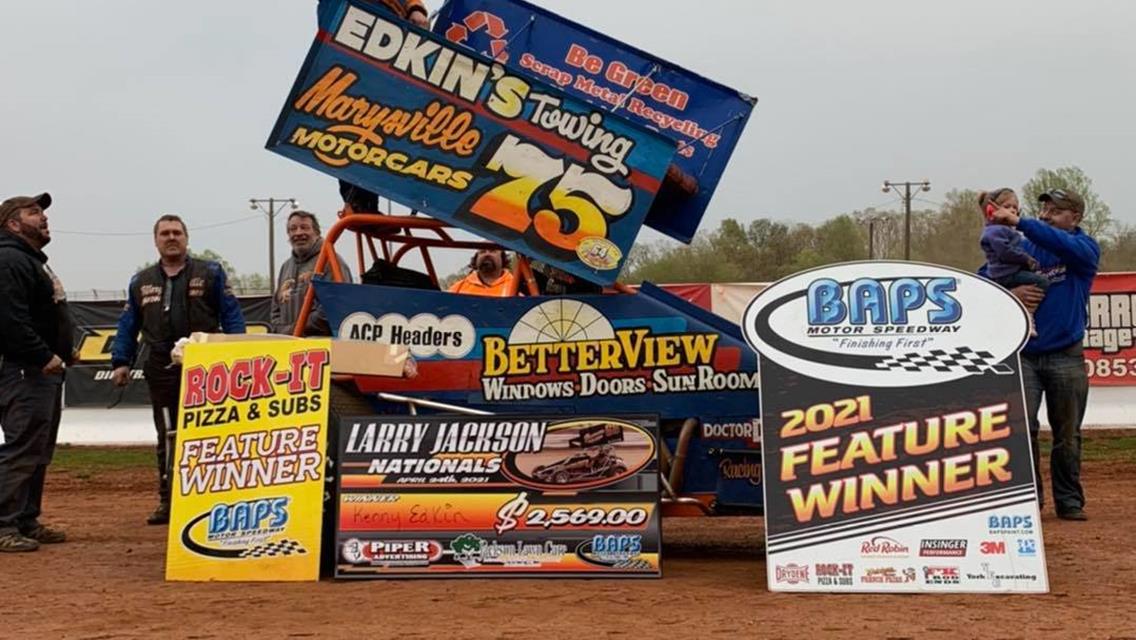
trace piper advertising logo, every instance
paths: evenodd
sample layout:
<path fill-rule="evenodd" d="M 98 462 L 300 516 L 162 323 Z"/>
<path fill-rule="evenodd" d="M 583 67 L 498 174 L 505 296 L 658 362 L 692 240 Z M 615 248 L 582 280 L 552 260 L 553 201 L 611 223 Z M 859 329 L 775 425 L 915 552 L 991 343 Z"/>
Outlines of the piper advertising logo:
<path fill-rule="evenodd" d="M 354 538 L 343 543 L 341 553 L 345 561 L 351 564 L 394 567 L 407 566 L 427 566 L 439 560 L 443 555 L 443 549 L 439 541 L 429 540 L 374 540 L 364 541 Z"/>
<path fill-rule="evenodd" d="M 845 384 L 892 387 L 934 384 L 982 374 L 1007 375 L 1015 370 L 1002 362 L 1015 353 L 1027 337 L 1027 316 L 1019 302 L 995 284 L 968 273 L 934 265 L 914 263 L 880 262 L 842 264 L 795 274 L 767 288 L 752 301 L 744 314 L 743 331 L 751 346 L 767 358 L 810 377 Z M 994 317 L 1003 331 L 991 332 L 983 317 Z"/>

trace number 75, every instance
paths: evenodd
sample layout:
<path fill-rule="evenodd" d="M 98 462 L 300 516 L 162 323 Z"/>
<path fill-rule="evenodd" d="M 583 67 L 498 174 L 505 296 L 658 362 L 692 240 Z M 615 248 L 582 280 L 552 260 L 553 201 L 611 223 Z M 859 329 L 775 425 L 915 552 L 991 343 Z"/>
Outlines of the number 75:
<path fill-rule="evenodd" d="M 469 208 L 470 212 L 522 234 L 535 225 L 538 236 L 555 247 L 574 252 L 581 240 L 590 237 L 607 238 L 608 225 L 606 216 L 618 217 L 630 210 L 634 199 L 632 189 L 614 184 L 602 174 L 587 171 L 580 165 L 550 156 L 538 147 L 509 134 L 501 142 L 486 166 L 488 171 L 505 173 L 510 179 L 480 195 Z M 559 177 L 548 197 L 548 207 L 540 206 L 530 216 L 529 203 L 537 190 Z M 566 219 L 566 213 L 575 217 L 575 229 L 571 231 Z"/>

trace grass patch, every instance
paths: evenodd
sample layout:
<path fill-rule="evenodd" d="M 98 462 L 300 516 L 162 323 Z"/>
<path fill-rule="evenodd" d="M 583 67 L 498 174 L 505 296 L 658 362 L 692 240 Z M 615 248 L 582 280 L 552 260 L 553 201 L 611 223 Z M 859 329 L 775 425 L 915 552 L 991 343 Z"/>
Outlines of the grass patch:
<path fill-rule="evenodd" d="M 67 446 L 61 445 L 56 448 L 51 468 L 52 471 L 64 471 L 73 473 L 80 477 L 88 477 L 97 472 L 151 467 L 155 466 L 155 455 L 153 447 L 107 447 L 85 446 Z"/>
<path fill-rule="evenodd" d="M 1136 431 L 1101 431 L 1082 431 L 1082 462 L 1136 462 Z M 1047 458 L 1052 447 L 1052 436 L 1050 432 L 1042 432 L 1040 440 L 1041 456 Z"/>

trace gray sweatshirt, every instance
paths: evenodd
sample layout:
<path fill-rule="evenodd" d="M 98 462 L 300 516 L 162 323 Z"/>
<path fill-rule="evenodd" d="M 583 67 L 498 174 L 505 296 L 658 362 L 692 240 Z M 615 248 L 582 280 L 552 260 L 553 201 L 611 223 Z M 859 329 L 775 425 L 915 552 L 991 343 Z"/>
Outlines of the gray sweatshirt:
<path fill-rule="evenodd" d="M 274 333 L 291 334 L 297 319 L 324 240 L 320 238 L 307 253 L 301 255 L 294 252 L 281 266 L 277 280 L 277 288 L 272 299 L 270 319 Z M 344 259 L 335 253 L 346 282 L 352 282 L 352 275 Z M 330 278 L 330 268 L 326 268 L 321 275 Z"/>

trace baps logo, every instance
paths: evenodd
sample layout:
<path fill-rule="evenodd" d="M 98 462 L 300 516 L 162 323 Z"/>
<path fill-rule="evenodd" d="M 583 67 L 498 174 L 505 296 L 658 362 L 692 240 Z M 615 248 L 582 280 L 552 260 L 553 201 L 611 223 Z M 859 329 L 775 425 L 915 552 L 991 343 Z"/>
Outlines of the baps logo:
<path fill-rule="evenodd" d="M 1028 515 L 1002 515 L 994 514 L 988 516 L 987 521 L 988 529 L 991 534 L 1033 534 L 1033 525 L 1032 516 Z"/>
<path fill-rule="evenodd" d="M 306 554 L 307 550 L 300 542 L 279 536 L 284 533 L 289 519 L 289 497 L 272 497 L 259 499 L 217 504 L 205 512 L 191 519 L 182 530 L 180 538 L 182 544 L 188 551 L 203 556 L 215 558 L 267 558 Z"/>
<path fill-rule="evenodd" d="M 911 323 L 910 315 L 927 307 L 926 318 L 930 325 L 944 325 L 957 322 L 962 317 L 962 307 L 952 294 L 958 287 L 957 278 L 933 278 L 925 282 L 912 278 L 899 278 L 887 283 L 868 278 L 858 279 L 847 287 L 830 278 L 821 278 L 810 283 L 807 290 L 807 302 L 808 322 L 810 326 L 833 326 L 846 322 L 853 327 L 894 325 L 901 327 Z"/>
<path fill-rule="evenodd" d="M 625 559 L 634 558 L 642 551 L 641 535 L 595 535 L 592 540 L 592 549 L 595 554 L 613 558 Z"/>
<path fill-rule="evenodd" d="M 224 504 L 217 505 L 209 512 L 208 523 L 208 534 L 210 538 L 218 538 L 228 535 L 246 533 L 282 527 L 288 522 L 288 497 L 275 498 L 241 502 L 230 505 Z"/>
<path fill-rule="evenodd" d="M 576 549 L 576 555 L 582 560 L 591 564 L 603 566 L 626 568 L 650 568 L 649 563 L 639 558 L 642 551 L 642 536 L 625 534 L 600 534 L 594 536 L 589 540 L 583 541 Z"/>
<path fill-rule="evenodd" d="M 973 375 L 999 375 L 1015 373 L 1017 360 L 1012 357 L 1028 337 L 1027 314 L 1017 299 L 995 284 L 968 273 L 935 265 L 901 262 L 856 262 L 820 268 L 790 276 L 761 291 L 750 303 L 743 317 L 743 332 L 752 348 L 779 365 L 814 378 L 838 383 L 884 387 L 899 387 L 941 383 Z"/>

